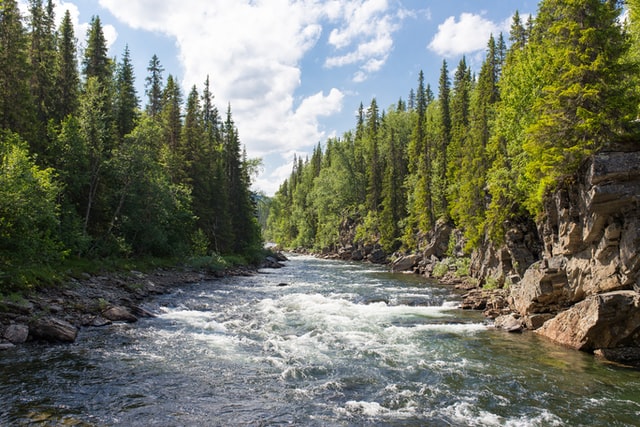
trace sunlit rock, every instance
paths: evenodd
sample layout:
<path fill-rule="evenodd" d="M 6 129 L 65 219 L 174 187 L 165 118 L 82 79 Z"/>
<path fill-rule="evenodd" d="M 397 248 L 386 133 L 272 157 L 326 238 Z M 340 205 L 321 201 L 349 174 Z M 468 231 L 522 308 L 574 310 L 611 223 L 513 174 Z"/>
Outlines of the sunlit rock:
<path fill-rule="evenodd" d="M 634 347 L 640 346 L 640 293 L 630 291 L 618 291 L 591 296 L 562 312 L 552 319 L 544 323 L 536 332 L 559 343 L 579 350 L 590 351 L 601 348 Z"/>

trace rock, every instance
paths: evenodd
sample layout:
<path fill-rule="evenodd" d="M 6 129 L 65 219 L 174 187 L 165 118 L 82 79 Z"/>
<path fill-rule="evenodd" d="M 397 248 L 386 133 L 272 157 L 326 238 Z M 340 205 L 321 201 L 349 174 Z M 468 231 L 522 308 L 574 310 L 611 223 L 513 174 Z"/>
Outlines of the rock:
<path fill-rule="evenodd" d="M 377 264 L 384 264 L 387 262 L 387 258 L 386 254 L 382 249 L 378 248 L 374 249 L 373 249 L 371 253 L 367 256 L 367 260 L 370 262 Z"/>
<path fill-rule="evenodd" d="M 543 324 L 536 332 L 561 344 L 584 351 L 593 351 L 599 348 L 640 347 L 640 294 L 633 291 L 616 291 L 599 295 L 593 295 L 575 305 Z"/>
<path fill-rule="evenodd" d="M 107 326 L 112 324 L 113 322 L 99 315 L 95 316 L 86 315 L 81 318 L 82 326 L 93 327 L 102 327 Z"/>
<path fill-rule="evenodd" d="M 428 232 L 427 238 L 428 244 L 424 251 L 423 256 L 425 258 L 430 258 L 432 255 L 441 260 L 447 254 L 450 238 L 453 228 L 449 223 L 443 220 L 438 220 L 432 230 Z"/>
<path fill-rule="evenodd" d="M 598 349 L 593 352 L 598 357 L 599 357 L 608 361 L 632 367 L 639 368 L 640 366 L 640 347 L 623 347 L 625 348 L 602 349 Z"/>
<path fill-rule="evenodd" d="M 261 268 L 281 268 L 285 265 L 280 262 L 279 262 L 277 258 L 273 256 L 266 256 L 261 265 Z"/>
<path fill-rule="evenodd" d="M 365 257 L 365 256 L 364 252 L 360 249 L 355 249 L 351 254 L 350 259 L 354 261 L 362 261 Z"/>
<path fill-rule="evenodd" d="M 16 346 L 12 343 L 8 342 L 2 342 L 4 343 L 0 343 L 0 351 L 8 350 L 15 347 Z"/>
<path fill-rule="evenodd" d="M 101 313 L 102 316 L 107 319 L 113 321 L 122 321 L 131 323 L 135 322 L 139 319 L 129 311 L 126 307 L 118 306 L 112 306 Z"/>
<path fill-rule="evenodd" d="M 505 243 L 497 247 L 488 243 L 483 244 L 472 252 L 470 270 L 471 276 L 476 278 L 485 280 L 489 277 L 493 278 L 499 286 L 519 283 L 527 268 L 541 258 L 542 246 L 536 226 L 531 220 L 520 223 L 510 223 L 505 234 Z"/>
<path fill-rule="evenodd" d="M 76 327 L 61 319 L 53 317 L 46 317 L 37 320 L 32 323 L 29 328 L 30 335 L 36 339 L 39 339 L 51 342 L 74 342 L 77 336 L 78 331 Z"/>
<path fill-rule="evenodd" d="M 508 332 L 521 332 L 523 329 L 523 323 L 521 319 L 512 314 L 505 315 L 499 316 L 494 320 L 494 327 L 505 330 Z"/>
<path fill-rule="evenodd" d="M 142 317 L 147 318 L 155 318 L 156 316 L 155 314 L 149 311 L 142 307 L 138 306 L 133 306 L 131 309 L 132 314 L 137 317 L 140 318 Z"/>
<path fill-rule="evenodd" d="M 290 285 L 287 283 L 281 282 L 283 283 L 278 283 L 277 286 L 280 287 L 285 287 Z"/>
<path fill-rule="evenodd" d="M 392 263 L 391 268 L 391 272 L 399 272 L 410 271 L 414 269 L 418 264 L 422 258 L 419 254 L 412 254 L 410 255 L 402 256 L 398 258 Z"/>
<path fill-rule="evenodd" d="M 3 336 L 6 340 L 14 344 L 18 344 L 26 342 L 29 334 L 29 326 L 22 324 L 10 324 L 5 330 Z"/>
<path fill-rule="evenodd" d="M 539 328 L 548 320 L 552 319 L 556 315 L 551 313 L 537 313 L 535 314 L 530 314 L 524 318 L 526 328 L 530 330 L 535 330 Z"/>
<path fill-rule="evenodd" d="M 575 301 L 574 294 L 569 285 L 565 269 L 566 258 L 561 257 L 555 257 L 535 263 L 526 271 L 521 282 L 511 287 L 510 292 L 513 308 L 523 316 L 533 313 L 539 313 L 553 311 L 558 311 Z"/>

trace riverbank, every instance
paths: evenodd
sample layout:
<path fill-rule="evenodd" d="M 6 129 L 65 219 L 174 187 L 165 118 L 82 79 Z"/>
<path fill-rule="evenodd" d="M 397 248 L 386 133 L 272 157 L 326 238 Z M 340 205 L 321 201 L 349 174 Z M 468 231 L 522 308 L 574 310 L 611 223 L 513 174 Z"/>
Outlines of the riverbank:
<path fill-rule="evenodd" d="M 25 296 L 13 296 L 0 301 L 0 351 L 33 340 L 55 343 L 74 342 L 79 329 L 83 327 L 103 327 L 115 322 L 136 322 L 139 318 L 155 316 L 140 306 L 149 297 L 166 293 L 181 285 L 219 279 L 228 276 L 249 276 L 257 273 L 258 267 L 242 266 L 231 267 L 224 270 L 215 270 L 176 266 L 172 268 L 159 268 L 146 272 L 133 270 L 94 274 L 82 273 L 80 278 L 70 278 L 61 284 L 37 290 Z M 284 256 L 268 256 L 260 267 L 267 268 L 278 268 Z"/>

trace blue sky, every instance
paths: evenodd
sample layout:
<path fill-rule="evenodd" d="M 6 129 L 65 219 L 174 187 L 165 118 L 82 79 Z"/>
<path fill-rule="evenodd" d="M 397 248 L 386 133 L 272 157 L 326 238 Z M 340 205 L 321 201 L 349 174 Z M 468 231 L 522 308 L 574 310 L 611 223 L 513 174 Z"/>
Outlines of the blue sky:
<path fill-rule="evenodd" d="M 361 101 L 366 107 L 374 96 L 380 107 L 385 109 L 401 97 L 406 100 L 410 89 L 416 87 L 418 73 L 422 68 L 435 93 L 442 61 L 447 60 L 450 72 L 454 70 L 463 54 L 474 71 L 479 71 L 489 34 L 502 32 L 507 36 L 513 13 L 518 10 L 521 15 L 535 14 L 538 2 L 526 0 L 248 0 L 56 0 L 58 19 L 68 8 L 73 16 L 77 39 L 83 45 L 88 23 L 95 14 L 101 17 L 112 57 L 119 57 L 128 43 L 135 68 L 139 96 L 145 105 L 144 83 L 150 58 L 156 53 L 165 70 L 164 78 L 171 74 L 181 82 L 185 96 L 194 84 L 201 90 L 208 74 L 218 110 L 225 113 L 228 102 L 249 156 L 263 158 L 263 170 L 254 180 L 254 188 L 271 196 L 290 172 L 294 155 L 306 157 L 316 144 L 353 128 L 357 109 Z"/>

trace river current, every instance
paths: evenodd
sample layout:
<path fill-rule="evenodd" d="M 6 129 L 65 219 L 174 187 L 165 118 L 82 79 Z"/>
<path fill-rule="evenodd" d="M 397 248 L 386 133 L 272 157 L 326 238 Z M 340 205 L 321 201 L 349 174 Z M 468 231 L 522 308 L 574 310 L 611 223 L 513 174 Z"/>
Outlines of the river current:
<path fill-rule="evenodd" d="M 293 256 L 284 269 L 267 270 L 252 277 L 231 278 L 185 286 L 147 302 L 145 308 L 159 315 L 133 324 L 115 324 L 101 329 L 83 328 L 75 344 L 54 346 L 28 344 L 0 353 L 0 425 L 139 426 L 349 426 L 353 425 L 404 426 L 640 426 L 640 372 L 606 364 L 586 354 L 562 348 L 530 333 L 514 335 L 492 329 L 479 314 L 457 310 L 459 297 L 448 287 L 410 275 L 392 275 L 374 266 Z"/>

